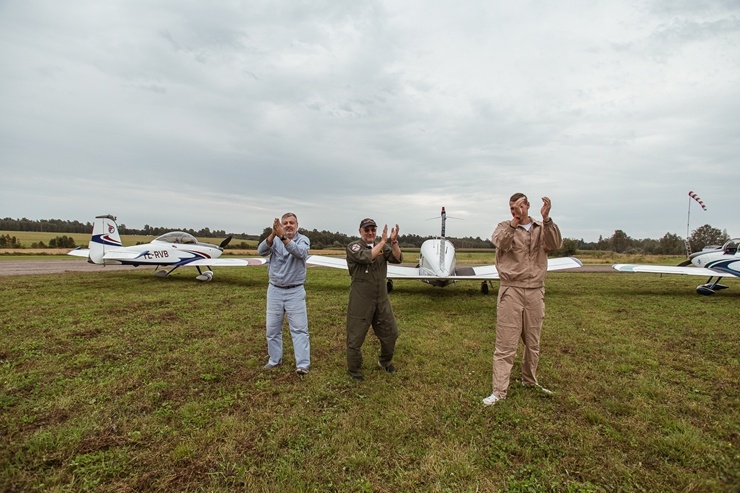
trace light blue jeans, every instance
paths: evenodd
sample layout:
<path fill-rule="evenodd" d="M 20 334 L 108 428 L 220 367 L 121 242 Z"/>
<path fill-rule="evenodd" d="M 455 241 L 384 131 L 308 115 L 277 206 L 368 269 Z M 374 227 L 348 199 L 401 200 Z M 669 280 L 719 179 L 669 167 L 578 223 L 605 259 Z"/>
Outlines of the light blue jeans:
<path fill-rule="evenodd" d="M 290 331 L 293 343 L 296 363 L 296 368 L 308 370 L 310 365 L 310 347 L 306 303 L 306 293 L 303 285 L 292 288 L 279 288 L 269 283 L 267 294 L 266 325 L 266 336 L 269 358 L 269 364 L 276 365 L 281 363 L 283 352 L 282 329 L 285 315 L 287 315 Z"/>

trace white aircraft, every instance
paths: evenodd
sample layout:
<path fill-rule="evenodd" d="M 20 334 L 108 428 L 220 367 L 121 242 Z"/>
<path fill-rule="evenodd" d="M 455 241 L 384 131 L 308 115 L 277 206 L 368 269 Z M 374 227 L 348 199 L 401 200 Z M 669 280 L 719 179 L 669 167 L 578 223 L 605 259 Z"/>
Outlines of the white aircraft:
<path fill-rule="evenodd" d="M 174 231 L 160 236 L 147 244 L 124 247 L 121 241 L 115 217 L 108 215 L 96 217 L 88 249 L 78 248 L 67 253 L 74 256 L 86 257 L 90 263 L 105 265 L 155 266 L 155 276 L 165 277 L 181 266 L 192 266 L 197 268 L 199 274 L 195 279 L 206 282 L 213 278 L 212 266 L 249 266 L 262 265 L 268 261 L 264 258 L 241 258 L 225 259 L 219 258 L 232 237 L 228 237 L 219 245 L 198 242 L 194 236 L 186 232 Z M 159 267 L 173 267 L 169 270 L 159 270 Z M 207 270 L 202 272 L 201 268 L 206 266 Z"/>
<path fill-rule="evenodd" d="M 710 248 L 691 254 L 689 259 L 676 266 L 644 265 L 640 264 L 613 264 L 613 268 L 621 272 L 675 274 L 709 276 L 708 281 L 696 288 L 697 293 L 704 295 L 711 295 L 720 290 L 728 287 L 719 283 L 723 277 L 728 276 L 740 277 L 740 253 L 737 249 L 740 245 L 740 238 L 735 238 L 726 242 L 721 248 Z M 715 281 L 711 281 L 714 277 L 718 277 Z"/>
<path fill-rule="evenodd" d="M 443 206 L 441 213 L 441 237 L 424 241 L 419 251 L 419 261 L 416 267 L 408 267 L 391 264 L 387 265 L 387 291 L 392 292 L 394 279 L 407 279 L 420 280 L 433 286 L 444 287 L 457 281 L 464 280 L 481 280 L 481 293 L 488 294 L 492 281 L 500 278 L 495 265 L 471 266 L 457 266 L 455 248 L 452 242 L 445 237 L 446 212 Z M 341 258 L 312 255 L 307 259 L 307 264 L 335 268 L 347 269 L 346 259 Z M 578 259 L 571 257 L 548 259 L 548 271 L 581 267 L 582 263 Z"/>

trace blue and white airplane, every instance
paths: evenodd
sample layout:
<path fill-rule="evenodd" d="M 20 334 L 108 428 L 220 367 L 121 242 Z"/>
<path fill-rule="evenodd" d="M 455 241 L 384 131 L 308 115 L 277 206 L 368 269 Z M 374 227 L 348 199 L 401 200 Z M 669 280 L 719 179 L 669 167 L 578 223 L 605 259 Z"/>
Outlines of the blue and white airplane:
<path fill-rule="evenodd" d="M 433 286 L 444 287 L 457 281 L 470 280 L 482 281 L 481 286 L 481 292 L 487 295 L 492 281 L 500 278 L 495 265 L 469 266 L 457 266 L 455 246 L 445 235 L 446 212 L 443 206 L 441 213 L 441 237 L 424 241 L 420 249 L 418 266 L 412 267 L 388 264 L 387 269 L 387 289 L 390 293 L 393 288 L 393 280 L 400 279 L 419 280 Z M 307 264 L 334 268 L 347 269 L 346 258 L 311 255 L 307 260 Z M 582 263 L 578 259 L 571 257 L 548 259 L 548 271 L 581 267 Z"/>
<path fill-rule="evenodd" d="M 676 266 L 669 266 L 634 264 L 615 264 L 611 267 L 620 272 L 673 274 L 708 276 L 707 282 L 696 287 L 697 293 L 704 295 L 711 295 L 718 291 L 729 287 L 719 283 L 725 276 L 740 277 L 740 252 L 738 248 L 740 244 L 740 238 L 735 238 L 728 241 L 720 248 L 712 248 L 691 254 L 688 260 Z M 714 277 L 718 278 L 713 281 Z"/>
<path fill-rule="evenodd" d="M 105 265 L 155 266 L 155 275 L 164 278 L 178 268 L 184 266 L 196 267 L 199 274 L 197 280 L 207 282 L 213 279 L 212 266 L 234 267 L 239 266 L 253 266 L 265 264 L 268 260 L 260 257 L 224 259 L 220 258 L 224 248 L 231 240 L 231 235 L 219 245 L 198 242 L 194 236 L 185 232 L 175 231 L 159 236 L 150 243 L 125 247 L 122 244 L 115 218 L 110 215 L 96 216 L 88 249 L 78 248 L 67 253 L 70 255 L 87 258 L 89 263 Z M 172 267 L 168 270 L 159 270 L 160 267 Z M 200 268 L 205 267 L 205 272 Z"/>

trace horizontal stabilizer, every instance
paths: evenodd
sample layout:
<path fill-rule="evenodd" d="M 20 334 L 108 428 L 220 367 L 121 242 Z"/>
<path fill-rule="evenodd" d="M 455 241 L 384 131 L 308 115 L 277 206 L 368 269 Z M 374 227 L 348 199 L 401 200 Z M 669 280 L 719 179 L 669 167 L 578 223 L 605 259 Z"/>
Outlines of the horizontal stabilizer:
<path fill-rule="evenodd" d="M 87 258 L 89 256 L 90 250 L 79 247 L 67 253 L 67 255 L 68 255 Z"/>

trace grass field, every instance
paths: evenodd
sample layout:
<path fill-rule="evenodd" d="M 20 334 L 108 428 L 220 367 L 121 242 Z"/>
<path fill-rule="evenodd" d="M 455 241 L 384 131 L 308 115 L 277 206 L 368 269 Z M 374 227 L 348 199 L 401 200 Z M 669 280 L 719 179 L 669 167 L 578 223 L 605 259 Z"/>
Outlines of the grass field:
<path fill-rule="evenodd" d="M 697 279 L 626 274 L 549 273 L 539 377 L 556 394 L 548 398 L 518 386 L 519 365 L 515 365 L 508 400 L 485 408 L 480 400 L 490 393 L 496 297 L 480 295 L 478 282 L 465 282 L 442 289 L 400 280 L 391 296 L 401 333 L 394 362 L 399 371 L 392 375 L 373 369 L 379 345 L 371 332 L 364 347 L 366 381 L 355 383 L 345 372 L 344 329 L 349 277 L 341 270 L 310 268 L 307 291 L 312 350 L 312 373 L 301 379 L 293 373 L 292 347 L 286 334 L 285 365 L 269 372 L 261 369 L 266 360 L 264 325 L 266 270 L 259 268 L 217 270 L 213 283 L 200 284 L 185 269 L 164 280 L 152 277 L 151 270 L 4 277 L 2 281 L 0 372 L 1 491 L 356 491 L 360 492 L 447 491 L 567 492 L 658 491 L 713 492 L 739 491 L 740 454 L 738 309 L 740 285 L 729 279 L 730 289 L 708 298 L 694 294 Z"/>

